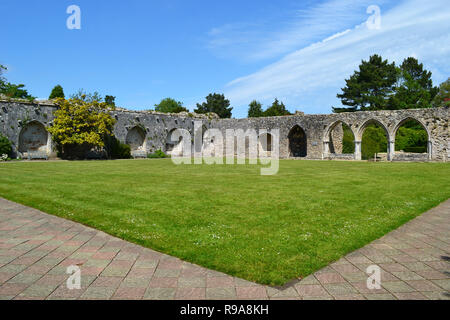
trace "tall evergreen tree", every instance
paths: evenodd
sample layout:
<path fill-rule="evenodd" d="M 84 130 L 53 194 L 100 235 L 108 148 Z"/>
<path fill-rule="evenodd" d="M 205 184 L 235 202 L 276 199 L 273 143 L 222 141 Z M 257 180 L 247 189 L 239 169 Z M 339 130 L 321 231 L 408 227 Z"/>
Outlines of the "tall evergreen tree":
<path fill-rule="evenodd" d="M 248 117 L 250 118 L 255 117 L 261 117 L 263 116 L 263 112 L 261 103 L 255 100 L 253 100 L 249 105 L 248 113 Z"/>
<path fill-rule="evenodd" d="M 279 102 L 277 98 L 276 98 L 272 105 L 267 109 L 264 111 L 264 115 L 265 117 L 276 116 L 281 116 L 290 115 L 292 114 L 288 111 L 283 103 L 284 102 Z"/>
<path fill-rule="evenodd" d="M 389 106 L 390 109 L 428 108 L 432 106 L 432 101 L 438 90 L 438 87 L 433 87 L 432 78 L 431 80 L 432 73 L 424 69 L 422 63 L 419 64 L 418 60 L 412 57 L 410 57 L 405 59 L 397 70 L 398 78 L 395 90 L 395 95 L 390 97 Z"/>
<path fill-rule="evenodd" d="M 336 96 L 341 99 L 343 105 L 350 107 L 348 108 L 333 108 L 333 112 L 340 112 L 372 110 L 384 110 L 389 108 L 389 99 L 394 93 L 395 85 L 397 78 L 397 71 L 394 63 L 390 64 L 379 55 L 372 55 L 367 62 L 363 60 L 359 67 L 350 78 L 346 80 L 346 87 L 342 88 L 342 93 Z"/>
<path fill-rule="evenodd" d="M 62 86 L 58 85 L 56 85 L 52 90 L 50 95 L 49 97 L 50 101 L 52 99 L 61 98 L 65 98 L 65 95 Z"/>

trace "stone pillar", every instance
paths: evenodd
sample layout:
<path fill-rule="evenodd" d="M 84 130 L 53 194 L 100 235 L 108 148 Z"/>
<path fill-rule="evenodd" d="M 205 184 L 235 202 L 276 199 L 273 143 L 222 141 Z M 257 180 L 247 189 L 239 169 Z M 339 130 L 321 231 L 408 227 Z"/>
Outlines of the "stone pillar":
<path fill-rule="evenodd" d="M 360 160 L 362 159 L 361 150 L 361 141 L 354 141 L 355 145 L 355 150 L 354 154 L 355 160 Z"/>
<path fill-rule="evenodd" d="M 394 159 L 395 153 L 395 140 L 390 140 L 388 144 L 388 150 L 387 159 L 388 161 L 392 161 Z"/>
<path fill-rule="evenodd" d="M 432 143 L 433 142 L 429 141 L 427 143 L 427 156 L 428 160 L 432 160 Z"/>
<path fill-rule="evenodd" d="M 323 157 L 324 159 L 329 157 L 329 141 L 323 141 Z"/>

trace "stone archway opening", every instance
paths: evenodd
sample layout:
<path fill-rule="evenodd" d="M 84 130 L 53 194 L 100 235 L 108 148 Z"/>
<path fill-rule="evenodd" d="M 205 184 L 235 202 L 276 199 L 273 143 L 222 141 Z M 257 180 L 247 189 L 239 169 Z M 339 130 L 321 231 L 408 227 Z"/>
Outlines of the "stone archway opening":
<path fill-rule="evenodd" d="M 134 127 L 128 131 L 126 138 L 126 144 L 130 146 L 132 152 L 135 151 L 145 151 L 145 139 L 146 135 L 145 130 L 138 126 Z"/>
<path fill-rule="evenodd" d="M 262 151 L 267 152 L 271 152 L 272 150 L 272 135 L 269 133 L 262 133 L 259 137 L 259 143 L 262 150 Z"/>
<path fill-rule="evenodd" d="M 389 135 L 384 125 L 376 120 L 370 120 L 365 123 L 362 129 L 361 150 L 361 156 L 362 160 L 385 161 L 389 160 L 388 152 L 389 142 Z"/>
<path fill-rule="evenodd" d="M 431 149 L 431 145 L 428 133 L 422 123 L 413 118 L 406 118 L 398 124 L 394 133 L 395 135 L 395 152 L 393 160 L 404 161 L 424 161 L 428 159 Z"/>
<path fill-rule="evenodd" d="M 305 132 L 300 126 L 296 125 L 290 130 L 288 137 L 289 143 L 289 153 L 290 157 L 306 157 L 307 155 L 307 137 Z"/>
<path fill-rule="evenodd" d="M 20 153 L 24 154 L 41 152 L 47 154 L 48 144 L 48 133 L 44 125 L 37 121 L 31 121 L 23 127 L 19 135 L 19 147 L 18 149 Z"/>
<path fill-rule="evenodd" d="M 331 159 L 354 159 L 355 147 L 355 136 L 351 128 L 345 123 L 341 121 L 337 121 L 330 127 L 325 139 L 328 149 L 328 157 Z"/>

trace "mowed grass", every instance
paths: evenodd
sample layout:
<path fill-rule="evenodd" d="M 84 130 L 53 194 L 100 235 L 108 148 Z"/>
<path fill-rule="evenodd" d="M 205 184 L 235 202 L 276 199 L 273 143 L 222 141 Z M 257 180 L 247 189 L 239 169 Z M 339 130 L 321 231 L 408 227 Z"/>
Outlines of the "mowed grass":
<path fill-rule="evenodd" d="M 0 196 L 104 231 L 110 234 L 200 265 L 263 284 L 281 285 L 295 278 L 304 277 L 338 259 L 342 256 L 380 237 L 450 197 L 450 165 L 441 163 L 382 163 L 281 160 L 279 174 L 272 176 L 260 176 L 260 166 L 248 165 L 175 165 L 169 160 L 124 160 L 120 161 L 41 162 L 4 163 L 0 165 Z"/>

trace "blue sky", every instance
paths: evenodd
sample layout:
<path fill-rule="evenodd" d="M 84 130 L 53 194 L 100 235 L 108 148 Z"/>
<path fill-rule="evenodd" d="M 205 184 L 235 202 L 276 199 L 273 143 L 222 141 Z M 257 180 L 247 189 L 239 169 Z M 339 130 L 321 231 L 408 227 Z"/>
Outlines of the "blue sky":
<path fill-rule="evenodd" d="M 396 1 L 377 0 L 273 1 L 260 0 L 236 1 L 203 1 L 175 0 L 131 1 L 95 0 L 12 1 L 2 0 L 0 4 L 2 39 L 0 43 L 0 63 L 10 68 L 6 75 L 9 81 L 24 84 L 35 97 L 46 98 L 55 84 L 62 84 L 67 95 L 75 92 L 80 88 L 116 96 L 117 105 L 138 110 L 151 108 L 163 98 L 172 97 L 183 102 L 191 110 L 210 92 L 224 93 L 231 100 L 234 118 L 246 117 L 249 102 L 255 98 L 267 106 L 276 97 L 283 101 L 291 111 L 300 110 L 310 113 L 329 113 L 332 107 L 341 105 L 336 95 L 360 62 L 375 53 L 399 63 L 407 56 L 417 57 L 432 73 L 436 85 L 450 77 L 450 7 L 447 0 L 418 0 Z M 81 30 L 68 30 L 66 8 L 73 3 L 81 8 Z M 365 11 L 370 4 L 381 8 L 381 29 L 369 30 L 365 22 L 371 16 Z"/>

